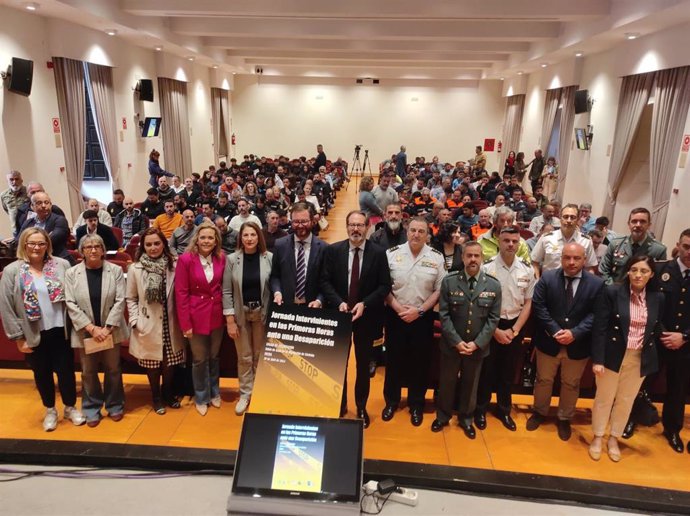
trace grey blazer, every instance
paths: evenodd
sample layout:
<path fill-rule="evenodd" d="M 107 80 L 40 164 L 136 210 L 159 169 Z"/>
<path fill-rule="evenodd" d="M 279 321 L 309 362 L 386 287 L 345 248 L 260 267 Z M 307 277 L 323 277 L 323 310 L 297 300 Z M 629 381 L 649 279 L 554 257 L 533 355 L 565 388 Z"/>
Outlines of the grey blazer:
<path fill-rule="evenodd" d="M 72 322 L 71 341 L 72 348 L 80 348 L 84 346 L 83 339 L 91 337 L 84 328 L 95 321 L 91 304 L 85 263 L 83 262 L 66 271 L 65 277 L 65 294 L 68 313 Z M 129 338 L 129 328 L 124 317 L 126 283 L 122 268 L 104 260 L 101 287 L 101 324 L 113 327 L 112 335 L 114 343 L 119 343 Z"/>
<path fill-rule="evenodd" d="M 243 261 L 243 251 L 239 250 L 227 256 L 225 269 L 223 277 L 223 315 L 234 315 L 238 326 L 242 326 L 245 322 L 244 315 L 244 303 L 242 295 Z M 265 324 L 267 316 L 267 311 L 271 298 L 270 279 L 273 257 L 272 253 L 267 251 L 260 258 L 260 279 L 262 287 L 262 303 L 261 312 L 262 322 Z"/>
<path fill-rule="evenodd" d="M 40 343 L 40 327 L 38 321 L 31 321 L 27 319 L 18 275 L 22 260 L 16 260 L 5 268 L 2 272 L 2 278 L 0 282 L 0 309 L 4 330 L 8 339 L 13 340 L 25 339 L 28 347 L 37 347 Z M 65 273 L 71 265 L 68 261 L 54 256 L 53 258 L 57 263 L 57 275 L 64 283 Z M 62 304 L 65 321 L 65 338 L 68 338 L 68 327 L 69 321 L 67 314 L 65 303 Z"/>

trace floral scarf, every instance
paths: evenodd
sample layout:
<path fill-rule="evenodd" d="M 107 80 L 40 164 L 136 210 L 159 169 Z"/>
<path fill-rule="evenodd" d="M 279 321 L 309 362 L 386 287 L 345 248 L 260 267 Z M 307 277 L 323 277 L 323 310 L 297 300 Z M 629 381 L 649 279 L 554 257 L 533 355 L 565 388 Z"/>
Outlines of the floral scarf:
<path fill-rule="evenodd" d="M 140 262 L 144 270 L 149 273 L 147 279 L 147 283 L 145 289 L 145 298 L 147 302 L 163 304 L 166 298 L 165 285 L 167 259 L 164 255 L 156 259 L 151 259 L 146 253 L 141 255 Z"/>
<path fill-rule="evenodd" d="M 34 278 L 30 272 L 28 263 L 24 263 L 20 266 L 19 277 L 19 282 L 23 297 L 24 307 L 29 321 L 35 321 L 40 320 L 42 316 L 36 288 L 34 282 Z M 55 260 L 49 259 L 44 265 L 43 270 L 44 280 L 46 284 L 49 296 L 52 303 L 65 302 L 64 288 L 62 280 L 57 277 L 57 264 Z"/>

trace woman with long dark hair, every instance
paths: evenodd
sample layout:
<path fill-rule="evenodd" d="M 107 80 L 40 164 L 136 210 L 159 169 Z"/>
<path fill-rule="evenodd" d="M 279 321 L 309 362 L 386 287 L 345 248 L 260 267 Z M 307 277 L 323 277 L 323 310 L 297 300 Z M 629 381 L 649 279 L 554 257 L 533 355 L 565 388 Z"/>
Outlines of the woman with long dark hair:
<path fill-rule="evenodd" d="M 148 169 L 150 175 L 149 182 L 150 186 L 154 188 L 158 188 L 158 179 L 161 177 L 174 177 L 174 174 L 168 172 L 161 168 L 159 163 L 160 153 L 156 149 L 152 149 L 152 150 L 149 156 Z"/>
<path fill-rule="evenodd" d="M 160 230 L 152 227 L 144 231 L 141 238 L 136 260 L 128 269 L 126 298 L 131 332 L 129 351 L 146 370 L 151 390 L 153 408 L 158 415 L 166 414 L 165 404 L 173 408 L 180 408 L 180 402 L 174 396 L 172 390 L 174 375 L 174 366 L 185 362 L 184 355 L 184 341 L 175 311 L 173 292 L 176 260 L 169 249 L 167 240 Z"/>

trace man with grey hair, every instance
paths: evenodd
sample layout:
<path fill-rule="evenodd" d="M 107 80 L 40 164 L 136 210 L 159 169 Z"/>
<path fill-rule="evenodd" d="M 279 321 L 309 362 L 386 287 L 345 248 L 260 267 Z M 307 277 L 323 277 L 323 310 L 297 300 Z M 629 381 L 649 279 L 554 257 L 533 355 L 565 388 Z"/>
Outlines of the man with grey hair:
<path fill-rule="evenodd" d="M 26 188 L 28 197 L 25 203 L 18 207 L 16 217 L 15 223 L 17 230 L 17 237 L 21 227 L 22 227 L 25 221 L 35 217 L 36 215 L 32 207 L 31 199 L 32 195 L 38 192 L 45 192 L 45 189 L 41 183 L 32 181 L 27 184 Z M 55 214 L 65 217 L 64 212 L 57 206 L 51 203 L 51 211 Z"/>
<path fill-rule="evenodd" d="M 27 202 L 29 198 L 27 193 L 27 189 L 23 184 L 22 174 L 16 170 L 12 170 L 7 175 L 7 180 L 9 188 L 0 194 L 0 200 L 3 210 L 7 213 L 9 217 L 12 234 L 15 237 L 17 233 L 16 219 L 17 211 L 20 206 Z"/>
<path fill-rule="evenodd" d="M 540 215 L 532 219 L 529 225 L 529 230 L 535 235 L 540 234 L 544 225 L 550 225 L 554 228 L 560 228 L 561 222 L 559 218 L 555 216 L 555 209 L 553 204 L 546 204 L 542 210 Z"/>
<path fill-rule="evenodd" d="M 514 225 L 515 221 L 515 211 L 505 206 L 503 206 L 496 209 L 493 215 L 493 226 L 490 231 L 482 234 L 476 241 L 482 246 L 484 262 L 499 254 L 499 242 L 498 238 L 502 228 Z M 531 263 L 529 249 L 524 239 L 520 239 L 516 256 L 529 264 Z"/>
<path fill-rule="evenodd" d="M 19 234 L 26 229 L 32 227 L 38 227 L 45 230 L 49 234 L 53 250 L 53 255 L 66 259 L 73 265 L 75 263 L 67 249 L 67 242 L 69 235 L 69 227 L 66 218 L 53 212 L 51 199 L 47 193 L 41 191 L 34 193 L 31 197 L 31 207 L 35 216 L 31 218 L 27 218 L 17 234 Z"/>
<path fill-rule="evenodd" d="M 589 203 L 581 203 L 579 207 L 579 216 L 578 225 L 580 226 L 580 230 L 582 234 L 587 235 L 595 226 L 596 218 L 591 214 L 592 210 L 592 205 Z"/>

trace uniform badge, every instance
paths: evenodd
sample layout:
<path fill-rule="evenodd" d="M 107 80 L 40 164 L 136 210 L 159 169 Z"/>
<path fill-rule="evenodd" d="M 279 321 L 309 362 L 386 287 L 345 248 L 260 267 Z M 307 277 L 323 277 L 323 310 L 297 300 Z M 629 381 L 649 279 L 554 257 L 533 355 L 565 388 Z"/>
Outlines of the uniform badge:
<path fill-rule="evenodd" d="M 667 272 L 666 272 L 661 275 L 661 280 L 665 282 L 669 281 L 670 277 L 670 274 Z"/>

